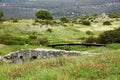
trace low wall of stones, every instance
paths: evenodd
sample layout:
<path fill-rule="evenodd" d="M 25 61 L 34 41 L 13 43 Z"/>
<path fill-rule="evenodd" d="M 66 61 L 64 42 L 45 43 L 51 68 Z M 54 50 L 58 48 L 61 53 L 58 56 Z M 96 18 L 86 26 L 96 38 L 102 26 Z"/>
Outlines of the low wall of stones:
<path fill-rule="evenodd" d="M 25 62 L 35 59 L 41 59 L 50 58 L 54 58 L 64 56 L 76 56 L 89 55 L 87 56 L 97 55 L 94 53 L 83 52 L 73 51 L 60 50 L 56 50 L 44 49 L 36 49 L 32 50 L 22 50 L 15 52 L 10 53 L 7 55 L 0 57 L 0 61 L 3 61 L 9 63 L 18 63 Z"/>

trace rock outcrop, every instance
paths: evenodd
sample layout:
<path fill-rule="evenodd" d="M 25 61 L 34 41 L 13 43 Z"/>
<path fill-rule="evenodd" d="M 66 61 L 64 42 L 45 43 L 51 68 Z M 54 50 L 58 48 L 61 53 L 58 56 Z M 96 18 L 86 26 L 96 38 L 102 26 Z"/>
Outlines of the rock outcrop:
<path fill-rule="evenodd" d="M 17 63 L 26 62 L 30 60 L 37 59 L 53 58 L 54 58 L 62 56 L 76 56 L 89 55 L 87 56 L 97 55 L 95 53 L 81 52 L 77 51 L 73 51 L 59 50 L 45 49 L 35 49 L 33 50 L 22 50 L 15 52 L 9 53 L 9 54 L 2 57 L 0 57 L 0 61 L 3 61 L 9 63 Z"/>

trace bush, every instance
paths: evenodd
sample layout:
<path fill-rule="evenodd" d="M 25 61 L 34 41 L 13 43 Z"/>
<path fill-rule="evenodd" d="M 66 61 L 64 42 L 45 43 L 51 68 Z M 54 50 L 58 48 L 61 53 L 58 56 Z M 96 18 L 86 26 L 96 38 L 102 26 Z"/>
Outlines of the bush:
<path fill-rule="evenodd" d="M 53 32 L 51 28 L 49 28 L 48 27 L 47 32 L 51 32 L 49 33 Z"/>
<path fill-rule="evenodd" d="M 39 22 L 39 20 L 37 19 L 35 19 L 35 23 Z"/>
<path fill-rule="evenodd" d="M 34 23 L 32 23 L 33 26 L 34 24 L 34 26 L 38 24 Z"/>
<path fill-rule="evenodd" d="M 97 43 L 97 38 L 96 38 L 92 36 L 88 38 L 85 42 L 86 43 Z"/>
<path fill-rule="evenodd" d="M 93 32 L 90 31 L 86 31 L 86 34 L 89 35 L 94 35 Z"/>
<path fill-rule="evenodd" d="M 100 43 L 106 44 L 111 43 L 120 43 L 120 28 L 117 29 L 109 31 L 107 31 L 103 33 L 99 36 L 98 41 Z"/>
<path fill-rule="evenodd" d="M 110 25 L 112 24 L 108 21 L 106 21 L 102 23 L 104 24 L 102 25 Z"/>
<path fill-rule="evenodd" d="M 41 45 L 45 45 L 49 43 L 47 38 L 45 37 L 41 37 L 39 40 L 39 41 Z"/>
<path fill-rule="evenodd" d="M 13 19 L 13 22 L 18 22 L 18 20 L 17 19 Z"/>
<path fill-rule="evenodd" d="M 54 22 L 56 21 L 44 20 L 35 20 L 35 24 L 38 23 L 42 24 L 43 25 L 51 25 L 58 24 Z"/>
<path fill-rule="evenodd" d="M 40 45 L 39 40 L 38 39 L 34 39 L 33 41 L 33 39 L 29 39 L 29 43 L 27 44 L 34 45 Z"/>
<path fill-rule="evenodd" d="M 68 17 L 62 17 L 60 20 L 62 21 L 60 22 L 67 23 L 70 21 L 66 18 Z"/>
<path fill-rule="evenodd" d="M 29 38 L 32 39 L 37 39 L 37 36 L 35 35 L 30 35 Z"/>
<path fill-rule="evenodd" d="M 92 25 L 91 24 L 90 21 L 82 21 L 82 24 L 88 26 Z"/>

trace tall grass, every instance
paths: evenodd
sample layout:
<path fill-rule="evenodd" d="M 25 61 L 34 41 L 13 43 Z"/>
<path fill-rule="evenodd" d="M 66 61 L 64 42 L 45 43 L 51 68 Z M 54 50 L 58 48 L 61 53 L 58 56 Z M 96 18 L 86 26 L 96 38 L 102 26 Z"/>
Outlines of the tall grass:
<path fill-rule="evenodd" d="M 115 50 L 117 51 L 112 50 L 114 51 L 106 51 L 107 54 L 101 54 L 103 55 L 88 57 L 90 56 L 72 57 L 65 57 L 49 59 L 42 60 L 38 60 L 26 63 L 18 64 L 9 64 L 1 63 L 0 68 L 0 80 L 14 80 L 12 79 L 19 80 L 116 80 L 114 79 L 119 80 L 120 78 L 120 61 L 120 50 Z"/>

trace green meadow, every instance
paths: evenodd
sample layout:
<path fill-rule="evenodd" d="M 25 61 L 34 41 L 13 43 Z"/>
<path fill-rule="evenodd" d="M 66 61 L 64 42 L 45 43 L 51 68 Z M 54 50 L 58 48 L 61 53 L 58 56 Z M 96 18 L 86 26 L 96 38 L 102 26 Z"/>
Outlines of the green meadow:
<path fill-rule="evenodd" d="M 97 53 L 100 55 L 94 56 L 80 56 L 62 57 L 49 59 L 45 59 L 30 61 L 25 63 L 17 64 L 9 64 L 4 62 L 0 62 L 0 80 L 120 80 L 120 44 L 116 43 L 107 44 L 106 46 L 98 47 L 93 46 L 89 47 L 83 46 L 64 46 L 50 47 L 46 46 L 47 44 L 64 43 L 85 43 L 85 40 L 92 36 L 93 37 L 99 37 L 99 35 L 106 31 L 112 30 L 116 29 L 120 27 L 120 20 L 116 20 L 115 18 L 110 19 L 106 20 L 101 20 L 97 22 L 91 22 L 91 25 L 87 26 L 88 25 L 83 25 L 81 22 L 73 23 L 72 20 L 68 23 L 63 23 L 59 20 L 46 21 L 36 22 L 35 20 L 29 19 L 20 19 L 16 22 L 10 19 L 0 23 L 0 56 L 3 56 L 10 53 L 10 52 L 14 52 L 19 50 L 26 49 L 24 50 L 31 49 L 41 48 L 50 49 L 57 49 L 73 51 L 80 51 L 93 53 Z M 112 25 L 102 25 L 104 24 L 102 23 L 106 21 L 110 21 Z M 78 20 L 80 19 L 75 19 Z"/>

